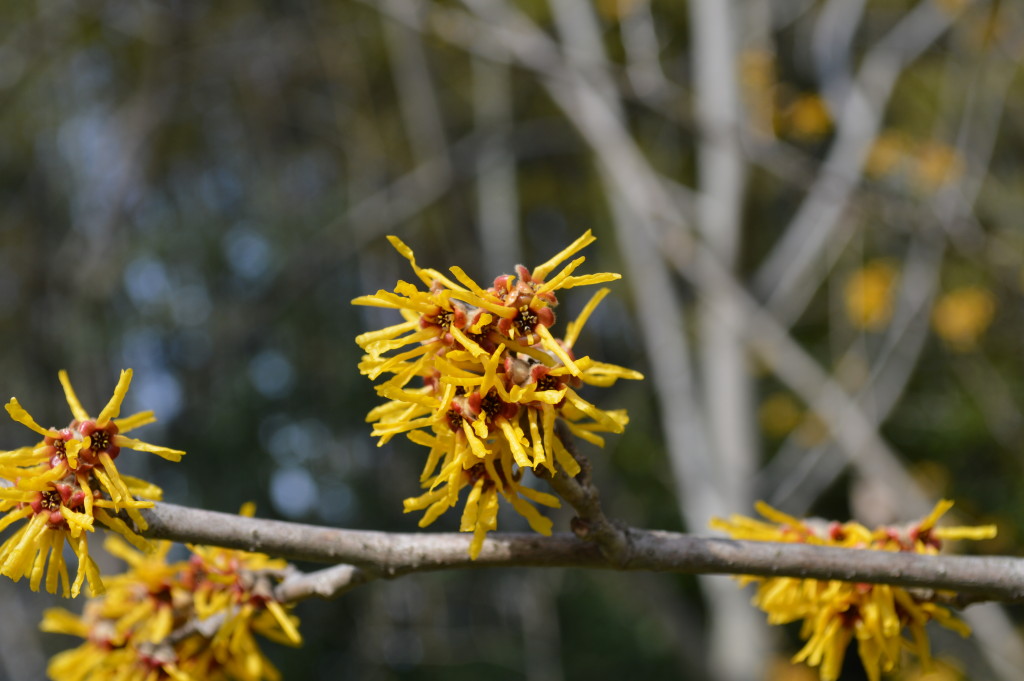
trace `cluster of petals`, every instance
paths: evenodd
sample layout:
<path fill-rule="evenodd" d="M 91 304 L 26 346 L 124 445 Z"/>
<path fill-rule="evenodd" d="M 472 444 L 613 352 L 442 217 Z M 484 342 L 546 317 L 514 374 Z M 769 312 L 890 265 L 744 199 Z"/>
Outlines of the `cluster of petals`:
<path fill-rule="evenodd" d="M 14 397 L 5 406 L 9 416 L 44 438 L 38 444 L 0 453 L 0 532 L 16 523 L 23 522 L 0 547 L 0 573 L 16 581 L 26 576 L 33 591 L 44 585 L 48 592 L 77 597 L 86 578 L 93 593 L 101 593 L 104 587 L 97 568 L 88 551 L 88 536 L 98 524 L 114 531 L 143 551 L 151 547 L 118 515 L 124 513 L 139 530 L 148 526 L 137 509 L 151 507 L 152 501 L 161 499 L 161 489 L 149 483 L 120 473 L 114 463 L 123 448 L 153 453 L 171 461 L 179 461 L 185 452 L 149 444 L 123 434 L 156 420 L 151 410 L 118 419 L 133 371 L 123 369 L 112 397 L 96 417 L 90 416 L 80 403 L 64 370 L 58 374 L 74 419 L 66 428 L 45 428 L 39 425 Z M 62 553 L 66 542 L 78 558 L 77 575 L 72 582 Z"/>
<path fill-rule="evenodd" d="M 802 623 L 800 635 L 807 642 L 792 660 L 818 668 L 821 681 L 837 681 L 846 649 L 854 639 L 857 643 L 859 656 L 870 681 L 879 681 L 881 673 L 895 670 L 904 650 L 916 655 L 926 667 L 931 663 L 930 646 L 924 626 L 931 620 L 964 636 L 970 635 L 969 627 L 946 608 L 900 586 L 793 578 L 743 576 L 740 582 L 758 584 L 752 603 L 765 612 L 770 624 Z M 726 532 L 736 539 L 811 544 L 845 548 L 937 554 L 944 541 L 989 539 L 997 535 L 995 526 L 936 527 L 936 523 L 954 504 L 942 499 L 924 519 L 903 528 L 883 526 L 873 530 L 855 522 L 840 523 L 798 519 L 760 502 L 755 506 L 766 521 L 735 515 L 726 520 L 716 518 L 711 521 L 712 527 Z"/>
<path fill-rule="evenodd" d="M 556 422 L 574 436 L 603 447 L 601 432 L 621 433 L 629 419 L 624 411 L 600 409 L 576 392 L 584 385 L 609 386 L 619 379 L 642 379 L 638 372 L 575 355 L 574 346 L 585 323 L 609 289 L 599 289 L 560 338 L 553 335 L 557 291 L 620 279 L 615 273 L 573 275 L 586 258 L 569 259 L 595 240 L 589 231 L 558 254 L 532 271 L 519 264 L 514 275 L 497 276 L 490 288 L 484 289 L 458 267 L 450 267 L 450 276 L 418 265 L 411 249 L 393 235 L 388 240 L 410 264 L 424 288 L 401 280 L 394 289 L 354 299 L 354 304 L 396 309 L 404 319 L 402 323 L 356 337 L 365 354 L 358 368 L 372 380 L 390 376 L 375 389 L 386 401 L 367 415 L 381 446 L 399 433 L 430 450 L 420 480 L 424 494 L 404 500 L 405 511 L 425 511 L 419 526 L 426 526 L 457 503 L 462 489 L 469 488 L 461 520 L 461 530 L 474 533 L 469 554 L 476 559 L 488 531 L 496 528 L 500 495 L 538 532 L 550 535 L 552 523 L 533 504 L 558 508 L 559 498 L 520 483 L 526 469 L 553 476 L 559 469 L 576 476 L 580 467 L 560 438 Z"/>
<path fill-rule="evenodd" d="M 46 671 L 53 681 L 278 681 L 282 676 L 261 651 L 256 635 L 295 647 L 302 643 L 295 617 L 274 597 L 273 584 L 285 572 L 286 562 L 259 554 L 211 547 L 191 546 L 188 560 L 168 563 L 171 542 L 158 542 L 154 552 L 140 553 L 112 535 L 104 547 L 129 564 L 128 572 L 107 579 L 105 595 L 89 600 L 80 616 L 59 608 L 46 611 L 41 627 L 44 631 L 73 635 L 86 640 L 79 646 L 55 655 Z"/>

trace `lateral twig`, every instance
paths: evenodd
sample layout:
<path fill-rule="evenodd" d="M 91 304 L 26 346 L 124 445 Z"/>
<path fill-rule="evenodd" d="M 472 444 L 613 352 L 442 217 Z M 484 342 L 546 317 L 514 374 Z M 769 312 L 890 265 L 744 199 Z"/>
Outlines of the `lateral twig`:
<path fill-rule="evenodd" d="M 602 554 L 614 565 L 623 566 L 629 557 L 630 551 L 628 530 L 612 521 L 606 517 L 601 506 L 599 491 L 592 483 L 590 462 L 588 458 L 579 451 L 571 435 L 561 422 L 555 426 L 559 438 L 581 467 L 581 471 L 573 478 L 561 469 L 552 477 L 546 478 L 553 489 L 578 512 L 571 525 L 574 534 L 581 539 L 591 541 L 599 546 Z"/>

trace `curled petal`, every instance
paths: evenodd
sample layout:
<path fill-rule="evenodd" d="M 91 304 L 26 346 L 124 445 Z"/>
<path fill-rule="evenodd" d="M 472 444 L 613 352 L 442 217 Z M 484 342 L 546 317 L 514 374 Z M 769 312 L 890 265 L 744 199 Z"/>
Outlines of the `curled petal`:
<path fill-rule="evenodd" d="M 40 426 L 28 413 L 20 404 L 16 398 L 12 397 L 5 407 L 12 419 L 24 425 L 37 433 L 46 437 L 59 437 L 59 433 L 54 429 L 46 429 Z"/>

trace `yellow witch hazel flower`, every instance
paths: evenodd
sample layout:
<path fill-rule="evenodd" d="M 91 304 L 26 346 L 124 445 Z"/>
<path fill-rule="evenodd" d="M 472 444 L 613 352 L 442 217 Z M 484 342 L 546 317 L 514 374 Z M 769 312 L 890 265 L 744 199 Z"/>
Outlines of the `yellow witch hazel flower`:
<path fill-rule="evenodd" d="M 43 437 L 38 444 L 0 453 L 0 492 L 0 531 L 21 520 L 27 521 L 0 546 L 0 573 L 16 581 L 27 576 L 34 591 L 44 584 L 48 592 L 76 597 L 86 578 L 93 593 L 101 593 L 104 587 L 96 565 L 88 553 L 87 533 L 94 531 L 96 522 L 118 533 L 141 550 L 150 546 L 116 515 L 123 511 L 142 530 L 148 526 L 136 509 L 151 507 L 153 502 L 136 499 L 160 500 L 162 493 L 158 487 L 119 472 L 114 462 L 123 448 L 154 453 L 169 460 L 179 461 L 184 452 L 146 443 L 122 434 L 156 420 L 151 410 L 118 419 L 133 373 L 130 369 L 122 372 L 112 398 L 94 419 L 83 409 L 64 370 L 58 374 L 74 418 L 68 428 L 42 428 L 13 397 L 5 407 L 11 417 Z M 78 572 L 72 583 L 62 553 L 66 541 L 78 558 Z"/>
<path fill-rule="evenodd" d="M 280 681 L 280 673 L 260 650 L 255 634 L 293 647 L 302 644 L 295 617 L 274 596 L 273 583 L 285 573 L 286 562 L 262 554 L 193 545 L 189 561 L 167 563 L 171 542 L 158 542 L 155 552 L 142 554 L 112 535 L 104 547 L 130 565 L 127 572 L 108 579 L 106 594 L 88 601 L 81 617 L 60 608 L 46 611 L 40 627 L 47 632 L 74 635 L 86 640 L 78 647 L 55 655 L 46 672 L 55 681 Z"/>
<path fill-rule="evenodd" d="M 406 321 L 355 338 L 366 353 L 358 368 L 372 380 L 389 375 L 376 391 L 388 401 L 367 414 L 381 446 L 400 433 L 430 450 L 420 480 L 426 492 L 403 502 L 406 512 L 424 510 L 420 526 L 426 526 L 457 503 L 463 489 L 468 488 L 460 530 L 474 533 L 469 555 L 476 559 L 488 531 L 496 529 L 499 496 L 504 498 L 540 534 L 550 535 L 552 524 L 533 504 L 558 508 L 559 498 L 520 483 L 525 469 L 552 476 L 558 469 L 575 476 L 581 469 L 556 432 L 556 421 L 579 438 L 603 447 L 602 432 L 621 433 L 628 421 L 625 411 L 600 409 L 576 392 L 584 385 L 609 386 L 621 379 L 642 379 L 638 372 L 575 355 L 574 348 L 584 324 L 609 290 L 599 289 L 559 339 L 552 334 L 558 291 L 620 279 L 616 273 L 573 275 L 586 257 L 570 258 L 596 239 L 589 230 L 561 252 L 532 270 L 517 265 L 515 275 L 499 275 L 485 290 L 458 267 L 450 267 L 451 276 L 418 265 L 411 249 L 394 235 L 388 240 L 408 262 L 425 289 L 401 280 L 394 289 L 354 299 L 353 304 L 396 309 Z"/>
<path fill-rule="evenodd" d="M 870 681 L 879 681 L 881 673 L 893 671 L 899 663 L 901 651 L 908 650 L 919 658 L 925 667 L 931 664 L 930 646 L 924 625 L 932 620 L 964 636 L 970 635 L 970 628 L 945 608 L 903 588 L 881 584 L 852 583 L 783 577 L 740 577 L 742 584 L 753 583 L 759 585 L 752 602 L 766 613 L 770 625 L 802 621 L 800 636 L 808 642 L 792 659 L 818 668 L 821 681 L 837 681 L 846 649 L 856 639 L 859 656 Z M 835 547 L 936 554 L 946 540 L 981 540 L 996 537 L 996 526 L 937 527 L 936 523 L 953 505 L 953 501 L 941 500 L 926 518 L 903 528 L 881 526 L 873 531 L 856 522 L 841 523 L 798 519 L 759 502 L 755 508 L 768 522 L 736 515 L 727 520 L 716 518 L 711 521 L 711 527 L 725 532 L 737 539 L 823 545 Z"/>

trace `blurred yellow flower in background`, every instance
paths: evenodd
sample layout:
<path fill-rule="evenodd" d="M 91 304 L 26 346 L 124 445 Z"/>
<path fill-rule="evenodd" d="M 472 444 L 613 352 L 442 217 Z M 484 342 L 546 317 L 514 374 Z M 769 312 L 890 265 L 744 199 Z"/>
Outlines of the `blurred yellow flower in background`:
<path fill-rule="evenodd" d="M 910 143 L 905 134 L 895 130 L 887 130 L 879 134 L 873 144 L 865 164 L 865 171 L 870 177 L 878 178 L 893 172 L 901 163 L 910 149 Z"/>
<path fill-rule="evenodd" d="M 935 305 L 932 315 L 932 326 L 936 333 L 952 351 L 964 353 L 974 351 L 981 337 L 990 326 L 994 318 L 996 303 L 993 294 L 987 289 L 980 286 L 972 285 L 955 289 L 944 294 Z"/>
<path fill-rule="evenodd" d="M 824 100 L 816 93 L 798 95 L 781 113 L 785 133 L 795 138 L 810 141 L 818 140 L 829 134 L 833 126 L 831 114 Z"/>
<path fill-rule="evenodd" d="M 959 153 L 948 145 L 937 142 L 931 141 L 922 143 L 919 147 L 915 156 L 914 177 L 918 189 L 924 192 L 932 192 L 959 178 L 963 172 L 963 161 Z"/>
<path fill-rule="evenodd" d="M 804 410 L 788 392 L 776 392 L 769 395 L 762 401 L 758 411 L 758 416 L 762 431 L 771 438 L 781 438 L 787 435 L 802 422 Z"/>
<path fill-rule="evenodd" d="M 934 192 L 962 176 L 964 168 L 963 158 L 958 151 L 947 144 L 934 140 L 915 140 L 899 130 L 886 130 L 878 135 L 865 162 L 865 173 L 875 179 L 890 176 L 904 176 L 916 191 L 925 194 Z"/>
<path fill-rule="evenodd" d="M 845 310 L 849 321 L 857 328 L 870 331 L 877 331 L 885 327 L 892 317 L 895 284 L 898 276 L 898 270 L 890 260 L 877 259 L 867 263 L 848 278 L 843 286 L 843 298 Z"/>

